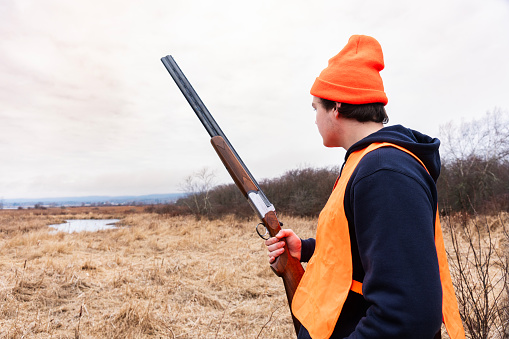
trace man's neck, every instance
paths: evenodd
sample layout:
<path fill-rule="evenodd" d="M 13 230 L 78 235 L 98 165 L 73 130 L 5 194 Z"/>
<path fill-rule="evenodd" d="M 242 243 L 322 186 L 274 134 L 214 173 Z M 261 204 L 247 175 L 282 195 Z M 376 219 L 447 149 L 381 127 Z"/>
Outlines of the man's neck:
<path fill-rule="evenodd" d="M 350 119 L 345 119 L 348 120 L 346 128 L 345 143 L 344 147 L 346 151 L 355 143 L 376 132 L 383 128 L 383 124 L 374 122 L 360 122 L 356 120 Z"/>

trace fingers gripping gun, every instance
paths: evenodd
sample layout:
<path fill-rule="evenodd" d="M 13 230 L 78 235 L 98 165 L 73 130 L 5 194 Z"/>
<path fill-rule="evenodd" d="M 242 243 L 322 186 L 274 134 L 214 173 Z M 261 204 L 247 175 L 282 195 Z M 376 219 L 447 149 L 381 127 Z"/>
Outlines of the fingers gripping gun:
<path fill-rule="evenodd" d="M 211 137 L 211 142 L 219 157 L 237 186 L 261 220 L 269 235 L 273 237 L 281 230 L 280 223 L 276 215 L 274 206 L 270 203 L 254 178 L 251 174 L 226 137 L 189 82 L 171 56 L 167 56 L 160 59 L 189 103 Z M 291 311 L 291 303 L 295 292 L 303 274 L 304 270 L 299 260 L 291 256 L 285 244 L 285 251 L 271 265 L 272 270 L 283 280 L 288 301 Z M 292 314 L 293 321 L 296 332 L 298 334 L 301 324 Z M 263 237 L 260 233 L 257 227 L 258 234 Z"/>

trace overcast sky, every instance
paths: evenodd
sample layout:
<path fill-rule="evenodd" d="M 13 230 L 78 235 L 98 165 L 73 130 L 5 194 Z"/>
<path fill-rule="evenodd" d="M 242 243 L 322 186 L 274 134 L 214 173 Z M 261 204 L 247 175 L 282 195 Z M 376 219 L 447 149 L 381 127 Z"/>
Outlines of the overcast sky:
<path fill-rule="evenodd" d="M 389 100 L 387 108 L 391 124 L 400 124 L 437 137 L 440 126 L 450 121 L 470 120 L 496 108 L 509 111 L 509 0 L 356 1 L 180 0 L 159 1 L 99 0 L 76 1 L 54 0 L 0 0 L 0 199 L 68 196 L 177 193 L 185 177 L 205 167 L 215 172 L 217 184 L 232 182 L 209 143 L 209 137 L 162 64 L 160 58 L 169 54 L 173 56 L 257 180 L 276 177 L 291 169 L 310 166 L 317 167 L 342 165 L 344 150 L 323 148 L 314 120 L 309 89 L 329 59 L 341 50 L 353 34 L 372 35 L 382 44 L 386 67 L 381 73 Z"/>

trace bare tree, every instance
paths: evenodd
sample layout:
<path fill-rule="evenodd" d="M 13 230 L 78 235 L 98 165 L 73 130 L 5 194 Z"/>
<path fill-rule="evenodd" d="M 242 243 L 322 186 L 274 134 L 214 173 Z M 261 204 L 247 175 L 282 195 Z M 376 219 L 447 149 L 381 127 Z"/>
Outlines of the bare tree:
<path fill-rule="evenodd" d="M 501 110 L 500 108 L 495 108 L 492 112 L 488 111 L 484 117 L 467 122 L 463 121 L 458 125 L 452 122 L 450 122 L 440 127 L 440 135 L 442 143 L 441 151 L 442 153 L 442 159 L 446 162 L 451 162 L 459 160 L 476 159 L 481 159 L 485 161 L 500 161 L 509 159 L 509 112 Z"/>
<path fill-rule="evenodd" d="M 211 209 L 210 196 L 211 189 L 214 187 L 215 179 L 215 173 L 206 167 L 205 167 L 200 170 L 187 177 L 181 187 L 182 191 L 187 193 L 189 199 L 183 199 L 184 202 L 195 215 L 205 215 L 209 213 Z"/>

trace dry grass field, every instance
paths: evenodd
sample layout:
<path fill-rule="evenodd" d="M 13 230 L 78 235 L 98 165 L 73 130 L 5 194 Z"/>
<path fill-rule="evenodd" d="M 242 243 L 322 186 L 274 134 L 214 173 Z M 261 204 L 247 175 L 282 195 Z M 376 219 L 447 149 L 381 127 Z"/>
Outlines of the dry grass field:
<path fill-rule="evenodd" d="M 36 210 L 0 210 L 0 338 L 293 338 L 294 332 L 281 279 L 274 275 L 268 265 L 265 246 L 254 230 L 258 220 L 239 221 L 231 216 L 218 221 L 198 220 L 192 217 L 169 217 L 144 212 L 143 208 L 79 208 Z M 120 229 L 92 232 L 50 234 L 48 225 L 61 223 L 68 219 L 111 219 L 121 219 Z M 293 228 L 303 238 L 313 236 L 317 220 L 281 217 L 286 226 Z"/>
<path fill-rule="evenodd" d="M 291 338 L 294 332 L 281 279 L 275 276 L 270 269 L 262 241 L 254 231 L 257 221 L 238 222 L 233 218 L 226 218 L 220 221 L 198 221 L 192 217 L 168 217 L 145 213 L 139 208 L 71 208 L 47 210 L 0 210 L 0 338 L 252 338 Z M 122 228 L 95 232 L 50 234 L 48 225 L 61 223 L 68 219 L 103 219 L 120 218 Z M 313 235 L 315 220 L 285 218 L 285 222 L 305 236 Z"/>

